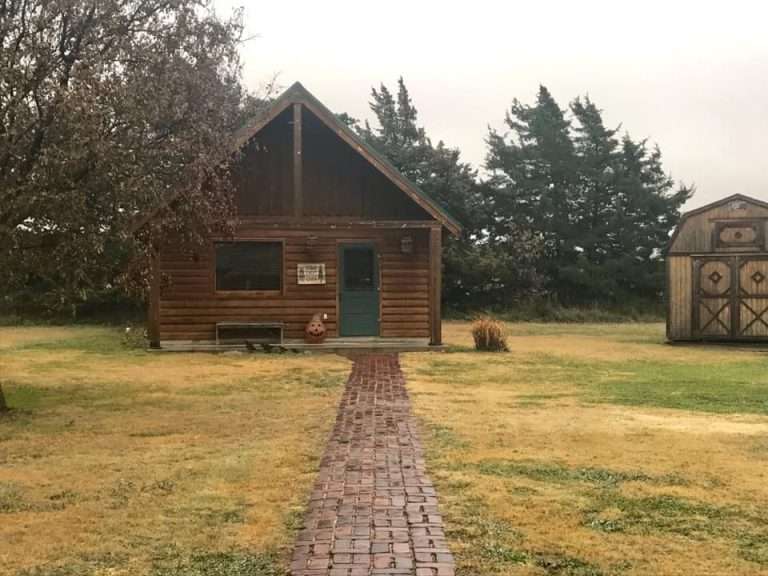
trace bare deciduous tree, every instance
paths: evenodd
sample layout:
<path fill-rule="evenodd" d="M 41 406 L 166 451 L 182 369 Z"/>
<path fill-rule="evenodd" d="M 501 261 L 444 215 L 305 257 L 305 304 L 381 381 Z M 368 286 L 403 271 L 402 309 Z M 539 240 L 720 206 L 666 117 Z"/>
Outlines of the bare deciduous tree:
<path fill-rule="evenodd" d="M 225 20 L 217 16 L 207 0 L 0 0 L 0 269 L 0 291 L 7 300 L 33 294 L 51 308 L 60 308 L 83 299 L 119 278 L 140 277 L 123 274 L 127 262 L 138 261 L 147 248 L 147 233 L 134 239 L 129 228 L 137 215 L 163 202 L 173 190 L 182 189 L 185 193 L 152 225 L 155 239 L 169 233 L 183 233 L 196 238 L 223 224 L 231 212 L 226 169 L 214 170 L 228 150 L 229 138 L 255 103 L 241 88 L 238 48 L 243 28 L 240 11 Z"/>

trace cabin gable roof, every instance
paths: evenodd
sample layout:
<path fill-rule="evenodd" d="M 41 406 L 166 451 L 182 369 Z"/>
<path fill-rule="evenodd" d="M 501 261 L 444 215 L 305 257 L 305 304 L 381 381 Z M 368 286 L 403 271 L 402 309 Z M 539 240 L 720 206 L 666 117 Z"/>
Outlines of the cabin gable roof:
<path fill-rule="evenodd" d="M 302 104 L 343 141 L 351 147 L 436 220 L 453 234 L 458 235 L 463 227 L 443 206 L 405 176 L 378 151 L 359 137 L 300 83 L 296 82 L 279 96 L 265 113 L 239 130 L 234 137 L 234 150 L 241 149 L 268 124 L 292 104 Z"/>

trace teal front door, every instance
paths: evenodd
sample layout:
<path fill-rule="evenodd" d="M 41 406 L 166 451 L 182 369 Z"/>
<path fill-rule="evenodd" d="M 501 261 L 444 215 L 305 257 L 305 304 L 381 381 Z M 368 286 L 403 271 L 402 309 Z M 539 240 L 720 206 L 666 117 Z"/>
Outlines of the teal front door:
<path fill-rule="evenodd" d="M 339 253 L 339 297 L 340 315 L 339 332 L 341 337 L 358 336 L 379 336 L 379 296 L 378 265 L 375 247 L 371 244 L 349 244 L 340 246 Z"/>

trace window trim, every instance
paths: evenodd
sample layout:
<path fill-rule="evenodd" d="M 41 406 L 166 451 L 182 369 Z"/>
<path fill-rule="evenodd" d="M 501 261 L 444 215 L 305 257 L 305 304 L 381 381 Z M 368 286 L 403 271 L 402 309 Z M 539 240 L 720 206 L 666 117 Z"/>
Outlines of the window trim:
<path fill-rule="evenodd" d="M 225 298 L 255 298 L 271 296 L 284 296 L 286 287 L 286 241 L 284 238 L 244 237 L 236 238 L 217 238 L 213 239 L 211 248 L 213 253 L 211 273 L 212 277 L 213 291 L 214 295 Z M 280 289 L 276 290 L 219 290 L 217 287 L 217 262 L 216 245 L 223 243 L 269 243 L 281 245 L 280 278 Z"/>

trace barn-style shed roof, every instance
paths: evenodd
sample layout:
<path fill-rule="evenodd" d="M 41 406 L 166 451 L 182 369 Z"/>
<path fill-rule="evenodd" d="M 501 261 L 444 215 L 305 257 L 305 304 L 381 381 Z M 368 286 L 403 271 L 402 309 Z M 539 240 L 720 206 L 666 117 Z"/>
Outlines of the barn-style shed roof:
<path fill-rule="evenodd" d="M 678 240 L 686 228 L 692 225 L 692 221 L 710 212 L 719 212 L 727 207 L 739 202 L 756 209 L 759 211 L 768 211 L 768 202 L 752 197 L 737 193 L 707 204 L 684 213 L 681 218 L 670 239 L 668 246 L 668 253 L 696 251 L 678 245 Z M 750 217 L 756 216 L 751 211 L 749 215 L 737 213 L 733 216 L 737 218 Z"/>
<path fill-rule="evenodd" d="M 713 208 L 725 205 L 736 201 L 740 201 L 753 204 L 761 207 L 768 208 L 768 202 L 767 202 L 751 197 L 742 194 L 736 193 L 686 212 L 681 217 L 679 226 L 682 226 L 689 217 L 706 212 Z"/>
<path fill-rule="evenodd" d="M 441 204 L 404 175 L 379 152 L 363 140 L 301 84 L 301 83 L 296 82 L 286 90 L 262 113 L 236 132 L 233 139 L 233 152 L 240 150 L 256 135 L 290 106 L 300 104 L 305 107 L 340 138 L 352 148 L 438 222 L 454 235 L 460 235 L 462 226 Z M 138 220 L 133 229 L 137 230 L 142 227 L 162 209 L 178 197 L 183 191 L 177 189 L 165 203 Z"/>

